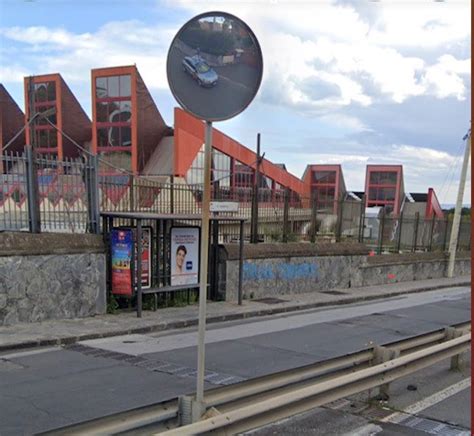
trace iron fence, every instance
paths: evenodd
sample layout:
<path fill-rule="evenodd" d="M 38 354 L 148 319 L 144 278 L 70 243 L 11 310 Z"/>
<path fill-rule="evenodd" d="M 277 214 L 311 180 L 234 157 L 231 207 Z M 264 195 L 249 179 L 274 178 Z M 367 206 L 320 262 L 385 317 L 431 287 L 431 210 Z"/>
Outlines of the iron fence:
<path fill-rule="evenodd" d="M 99 231 L 99 213 L 108 211 L 201 214 L 202 184 L 190 184 L 179 178 L 161 176 L 141 177 L 117 171 L 99 174 L 97 156 L 91 156 L 60 160 L 51 157 L 37 156 L 27 150 L 23 153 L 3 153 L 0 158 L 0 230 L 19 231 L 45 231 L 82 233 Z M 232 201 L 237 207 L 236 215 L 247 219 L 244 228 L 244 240 L 258 242 L 281 242 L 356 241 L 365 243 L 376 252 L 443 251 L 447 250 L 452 224 L 452 218 L 426 218 L 418 214 L 409 216 L 386 214 L 383 208 L 371 216 L 367 216 L 363 201 L 345 199 L 341 201 L 319 203 L 315 197 L 300 195 L 290 190 L 251 187 L 218 180 L 212 183 L 212 201 Z M 239 241 L 239 226 L 230 223 L 220 225 L 218 239 L 222 243 Z M 470 249 L 470 221 L 462 221 L 459 236 L 459 249 Z M 229 215 L 227 211 L 219 215 Z"/>

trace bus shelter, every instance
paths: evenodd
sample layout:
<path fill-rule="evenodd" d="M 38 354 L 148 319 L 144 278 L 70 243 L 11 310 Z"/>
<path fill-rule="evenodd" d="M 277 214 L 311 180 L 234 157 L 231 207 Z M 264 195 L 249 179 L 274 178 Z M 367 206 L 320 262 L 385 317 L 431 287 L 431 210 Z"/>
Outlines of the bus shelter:
<path fill-rule="evenodd" d="M 202 217 L 196 214 L 159 214 L 148 212 L 101 212 L 103 234 L 107 249 L 107 296 L 114 295 L 130 297 L 136 296 L 137 317 L 142 317 L 143 295 L 153 294 L 156 311 L 158 294 L 173 295 L 178 292 L 186 292 L 189 298 L 189 291 L 199 289 L 200 244 L 208 242 L 210 259 L 207 283 L 208 299 L 217 299 L 219 279 L 218 271 L 219 229 L 220 224 L 238 224 L 239 260 L 238 303 L 242 304 L 243 249 L 245 218 L 228 216 L 211 216 L 210 221 L 210 241 L 201 241 L 200 232 Z"/>

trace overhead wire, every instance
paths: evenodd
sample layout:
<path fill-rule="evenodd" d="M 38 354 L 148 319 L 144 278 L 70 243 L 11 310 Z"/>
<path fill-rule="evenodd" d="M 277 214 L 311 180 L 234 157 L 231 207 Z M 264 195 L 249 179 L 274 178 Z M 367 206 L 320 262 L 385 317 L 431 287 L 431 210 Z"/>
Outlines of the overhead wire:
<path fill-rule="evenodd" d="M 441 203 L 445 203 L 446 198 L 451 188 L 456 172 L 456 168 L 462 163 L 463 155 L 463 148 L 464 144 L 462 141 L 459 145 L 457 150 L 455 154 L 455 157 L 448 170 L 446 174 L 440 189 L 439 194 L 441 201 Z M 463 138 L 464 142 L 470 135 L 470 128 Z"/>

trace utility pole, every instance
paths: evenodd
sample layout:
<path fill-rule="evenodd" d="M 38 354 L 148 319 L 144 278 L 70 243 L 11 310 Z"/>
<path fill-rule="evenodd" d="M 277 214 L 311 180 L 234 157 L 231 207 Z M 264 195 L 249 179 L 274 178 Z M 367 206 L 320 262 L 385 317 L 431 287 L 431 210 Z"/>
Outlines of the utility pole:
<path fill-rule="evenodd" d="M 253 194 L 252 198 L 251 221 L 251 243 L 258 243 L 258 205 L 259 201 L 258 197 L 260 184 L 260 165 L 261 161 L 260 150 L 260 132 L 257 135 L 257 157 L 255 174 Z"/>
<path fill-rule="evenodd" d="M 458 192 L 457 200 L 455 208 L 455 212 L 452 226 L 449 247 L 449 259 L 447 277 L 452 278 L 454 273 L 455 259 L 458 240 L 461 216 L 462 203 L 464 192 L 471 146 L 471 131 L 470 129 L 464 138 L 466 141 L 466 146 L 464 156 L 460 182 Z"/>

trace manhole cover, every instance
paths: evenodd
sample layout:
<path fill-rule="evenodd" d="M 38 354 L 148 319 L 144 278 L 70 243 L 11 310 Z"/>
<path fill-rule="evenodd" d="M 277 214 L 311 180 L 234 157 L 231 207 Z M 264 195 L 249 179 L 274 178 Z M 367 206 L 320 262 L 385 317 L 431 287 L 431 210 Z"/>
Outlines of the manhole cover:
<path fill-rule="evenodd" d="M 321 293 L 333 295 L 347 295 L 347 293 L 339 291 L 320 291 Z"/>
<path fill-rule="evenodd" d="M 261 303 L 270 304 L 276 304 L 281 303 L 288 302 L 288 300 L 286 300 L 275 298 L 264 298 L 260 299 L 257 299 L 253 300 L 253 301 Z"/>

